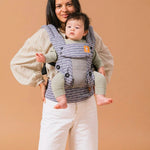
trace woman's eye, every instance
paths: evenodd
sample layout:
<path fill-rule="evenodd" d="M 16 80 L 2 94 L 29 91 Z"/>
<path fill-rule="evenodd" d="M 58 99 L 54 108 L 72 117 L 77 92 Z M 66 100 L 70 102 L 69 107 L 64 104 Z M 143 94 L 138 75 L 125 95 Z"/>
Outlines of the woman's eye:
<path fill-rule="evenodd" d="M 56 8 L 61 8 L 61 5 L 56 5 Z"/>
<path fill-rule="evenodd" d="M 67 6 L 72 6 L 72 3 L 67 3 Z"/>

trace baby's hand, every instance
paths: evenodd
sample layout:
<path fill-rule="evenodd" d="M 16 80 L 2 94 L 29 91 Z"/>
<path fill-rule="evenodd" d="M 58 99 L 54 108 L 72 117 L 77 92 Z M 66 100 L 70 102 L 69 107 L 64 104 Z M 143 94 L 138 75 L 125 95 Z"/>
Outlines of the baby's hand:
<path fill-rule="evenodd" d="M 98 72 L 104 75 L 105 77 L 105 71 L 103 66 L 99 68 Z"/>
<path fill-rule="evenodd" d="M 36 60 L 37 62 L 41 62 L 45 63 L 46 60 L 44 55 L 41 53 L 36 53 Z"/>

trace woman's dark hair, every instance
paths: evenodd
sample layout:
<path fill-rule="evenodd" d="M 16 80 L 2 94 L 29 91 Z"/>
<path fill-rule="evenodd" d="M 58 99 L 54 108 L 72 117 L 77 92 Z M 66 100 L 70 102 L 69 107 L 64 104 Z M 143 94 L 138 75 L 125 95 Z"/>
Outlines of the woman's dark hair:
<path fill-rule="evenodd" d="M 76 13 L 73 13 L 69 14 L 69 15 L 65 23 L 66 25 L 67 23 L 70 19 L 81 20 L 83 21 L 84 25 L 84 29 L 85 31 L 89 29 L 89 27 L 90 21 L 88 16 L 84 13 L 74 12 Z"/>
<path fill-rule="evenodd" d="M 52 24 L 57 28 L 61 27 L 60 21 L 58 19 L 55 13 L 55 0 L 48 0 L 46 10 L 46 24 L 49 25 L 47 24 Z M 81 8 L 80 5 L 79 0 L 72 0 L 73 5 L 75 9 L 75 12 L 81 12 Z"/>

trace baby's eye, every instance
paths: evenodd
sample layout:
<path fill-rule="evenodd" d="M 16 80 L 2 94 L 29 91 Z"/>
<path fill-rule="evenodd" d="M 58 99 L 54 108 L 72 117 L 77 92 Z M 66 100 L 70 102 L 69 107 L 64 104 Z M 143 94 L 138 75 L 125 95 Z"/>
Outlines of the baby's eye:
<path fill-rule="evenodd" d="M 67 26 L 67 28 L 71 28 L 71 26 Z"/>
<path fill-rule="evenodd" d="M 78 25 L 77 27 L 74 28 L 79 29 Z"/>

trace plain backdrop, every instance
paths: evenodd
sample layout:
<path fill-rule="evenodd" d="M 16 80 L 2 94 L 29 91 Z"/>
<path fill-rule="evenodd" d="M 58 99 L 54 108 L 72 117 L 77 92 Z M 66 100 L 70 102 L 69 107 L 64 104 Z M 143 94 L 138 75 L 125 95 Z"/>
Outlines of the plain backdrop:
<path fill-rule="evenodd" d="M 103 41 L 109 48 L 114 58 L 115 65 L 111 81 L 107 88 L 107 96 L 114 98 L 114 103 L 106 106 L 98 107 L 99 125 L 99 150 L 150 150 L 150 66 L 150 0 L 80 0 L 83 12 L 87 13 L 91 19 L 91 23 L 97 33 L 102 37 Z M 41 116 L 42 114 L 42 105 L 40 91 L 39 87 L 34 88 L 32 87 L 20 85 L 13 76 L 10 70 L 10 61 L 17 52 L 23 45 L 25 41 L 43 25 L 45 24 L 45 9 L 47 0 L 0 0 L 0 16 L 1 20 L 0 27 L 0 77 L 0 150 L 37 150 L 38 146 Z M 67 145 L 66 150 L 69 150 Z"/>

